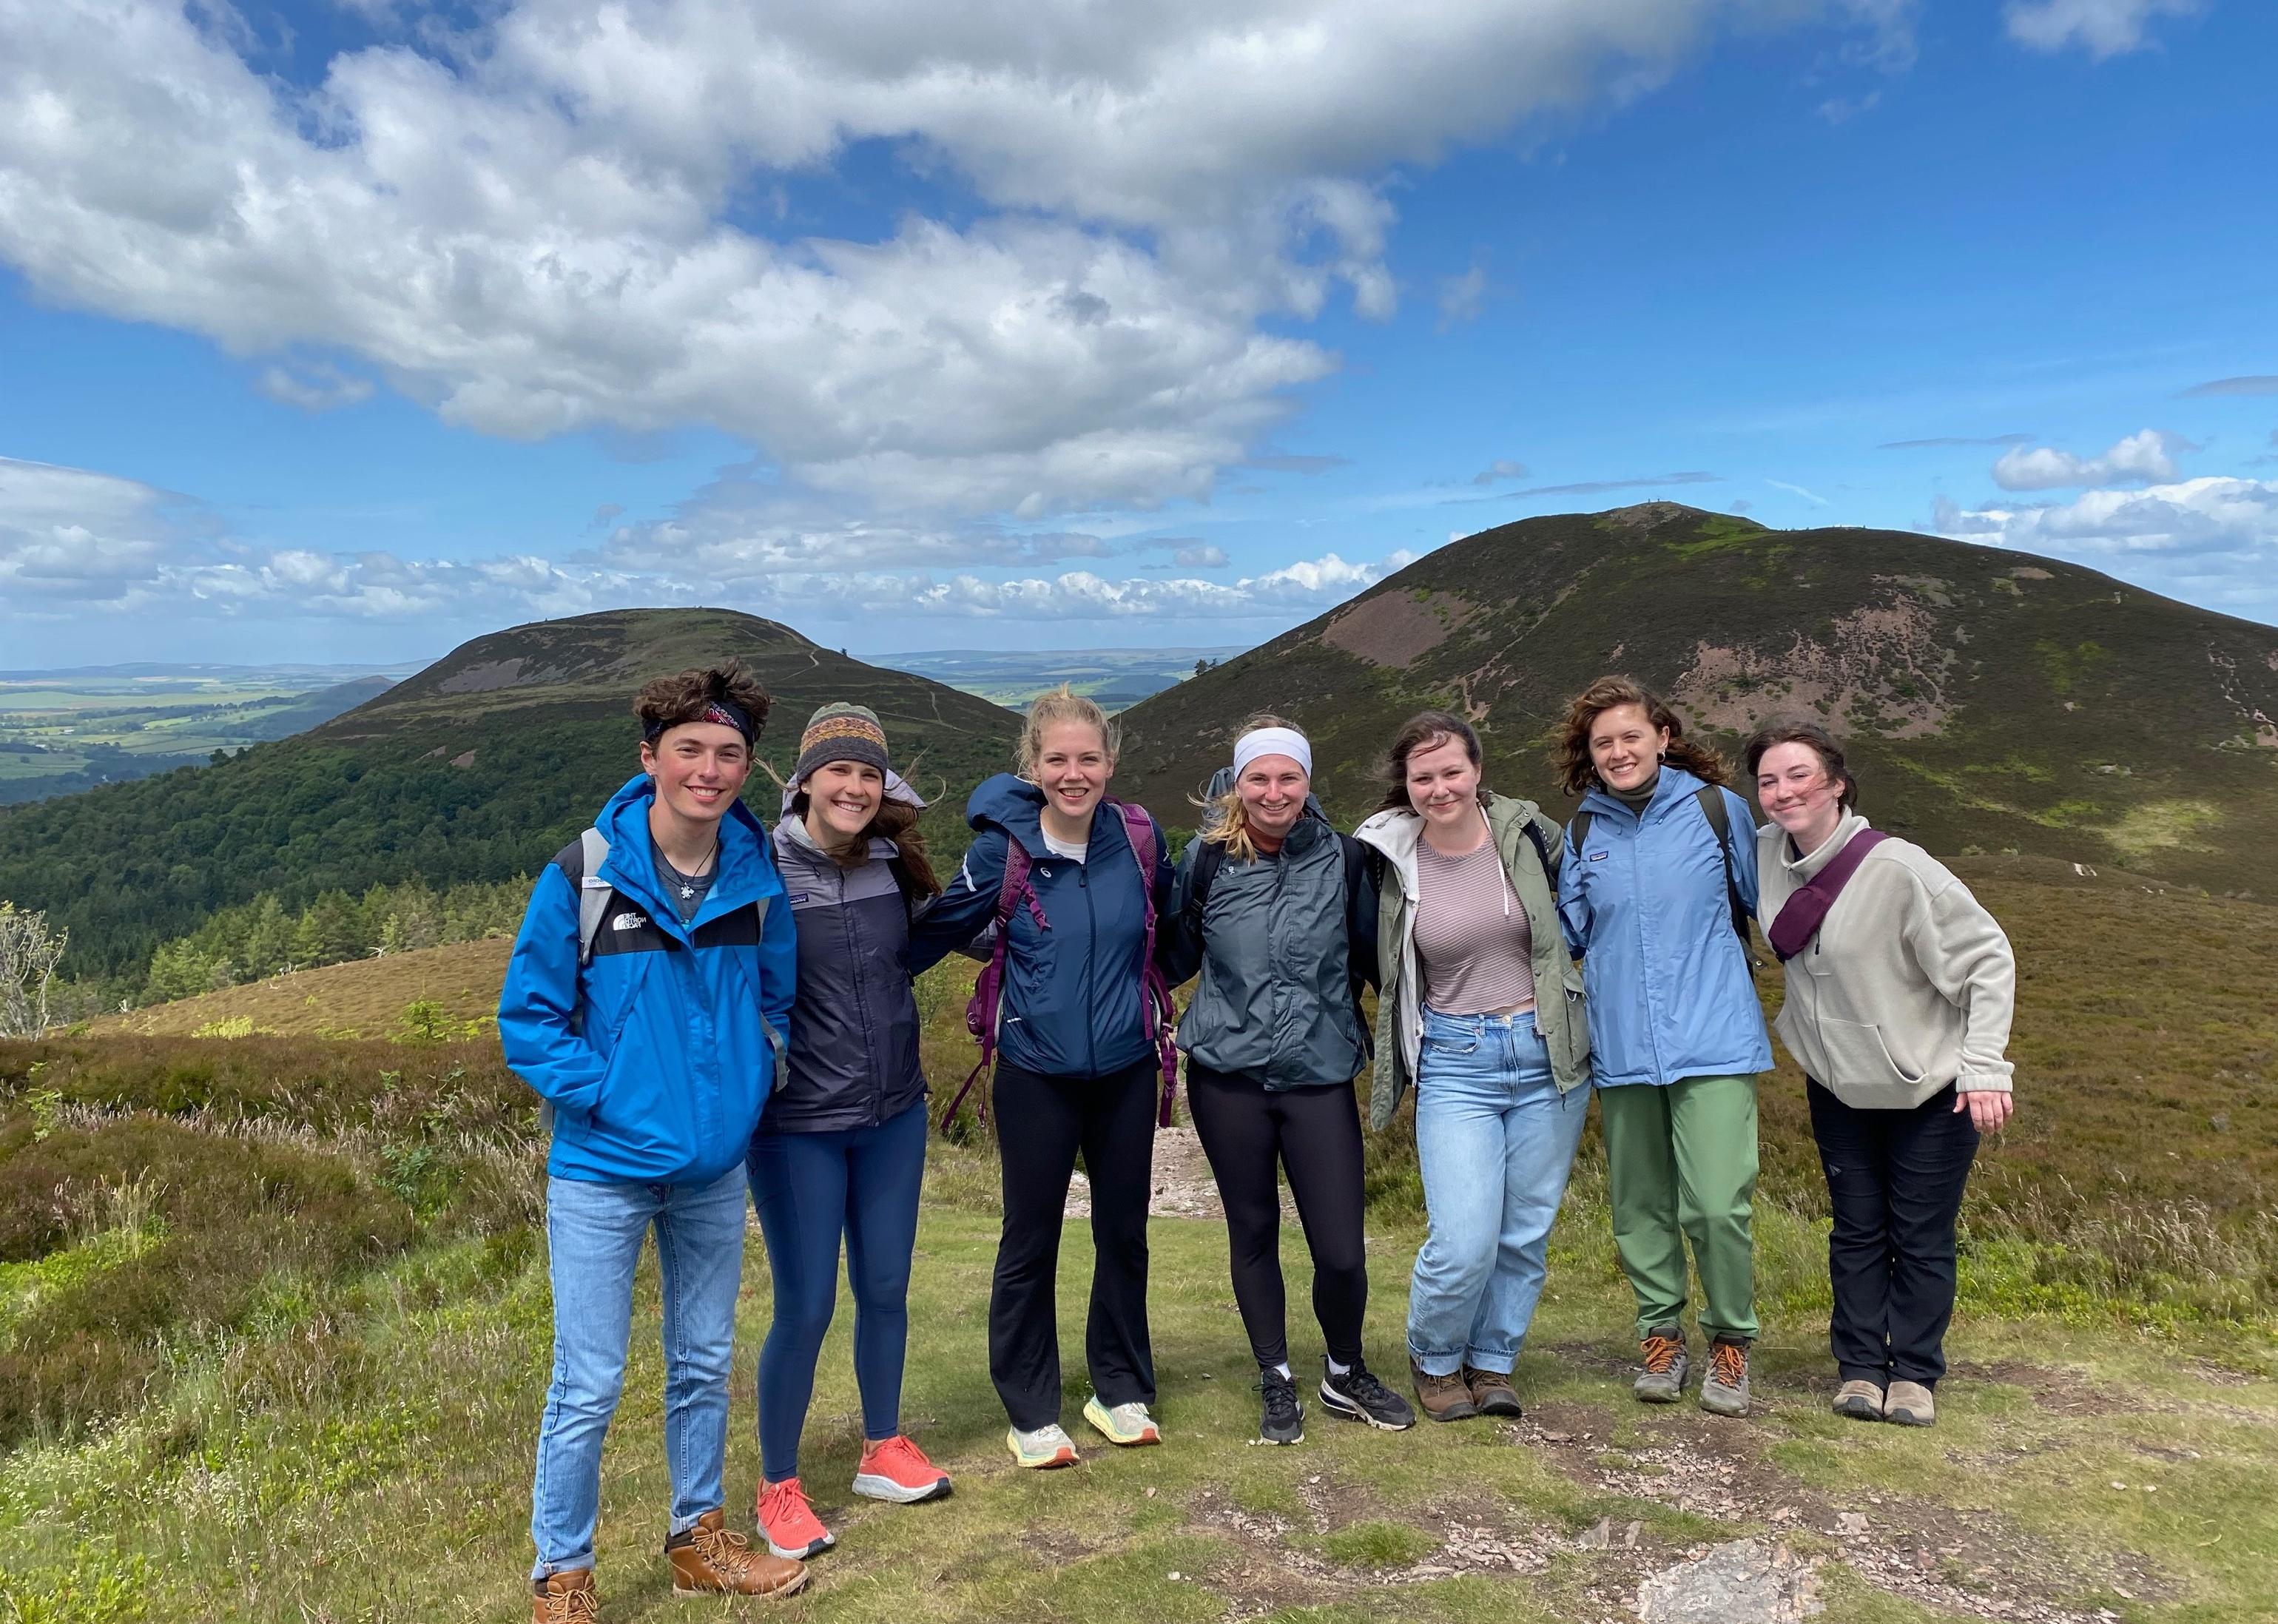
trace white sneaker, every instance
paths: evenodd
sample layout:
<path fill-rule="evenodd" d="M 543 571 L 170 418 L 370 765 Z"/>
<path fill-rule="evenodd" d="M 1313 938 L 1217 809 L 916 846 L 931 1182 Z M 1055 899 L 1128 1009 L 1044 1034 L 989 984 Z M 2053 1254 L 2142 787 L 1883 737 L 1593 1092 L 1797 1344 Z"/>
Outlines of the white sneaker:
<path fill-rule="evenodd" d="M 1083 1412 L 1084 1419 L 1112 1444 L 1120 1446 L 1135 1446 L 1160 1444 L 1160 1433 L 1144 1402 L 1132 1401 L 1107 1407 L 1095 1396 L 1087 1400 Z"/>
<path fill-rule="evenodd" d="M 1007 1445 L 1019 1467 L 1035 1469 L 1046 1469 L 1075 1465 L 1079 1458 L 1072 1440 L 1061 1427 L 1055 1423 L 1036 1429 L 1025 1431 L 1017 1428 L 1008 1429 Z"/>

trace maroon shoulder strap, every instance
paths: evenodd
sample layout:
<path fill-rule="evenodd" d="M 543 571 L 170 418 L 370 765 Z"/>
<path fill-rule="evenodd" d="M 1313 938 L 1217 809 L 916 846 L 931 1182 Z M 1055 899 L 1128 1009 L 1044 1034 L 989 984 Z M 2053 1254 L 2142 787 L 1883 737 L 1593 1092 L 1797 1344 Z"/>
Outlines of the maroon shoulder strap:
<path fill-rule="evenodd" d="M 1766 935 L 1777 958 L 1784 962 L 1800 953 L 1810 942 L 1846 883 L 1871 850 L 1889 837 L 1878 830 L 1861 830 L 1810 880 L 1790 895 Z"/>

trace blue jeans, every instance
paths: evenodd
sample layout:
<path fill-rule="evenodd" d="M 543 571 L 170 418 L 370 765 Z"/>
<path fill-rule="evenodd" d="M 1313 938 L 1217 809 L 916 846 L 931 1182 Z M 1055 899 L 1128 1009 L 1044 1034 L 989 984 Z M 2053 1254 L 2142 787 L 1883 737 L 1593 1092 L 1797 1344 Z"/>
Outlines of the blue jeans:
<path fill-rule="evenodd" d="M 1465 1366 L 1502 1375 L 1512 1371 L 1542 1291 L 1549 1232 L 1563 1195 L 1587 1112 L 1589 1090 L 1580 1085 L 1562 1097 L 1533 1015 L 1448 1015 L 1426 1008 L 1418 1071 L 1416 1132 L 1430 1229 L 1414 1266 L 1408 1326 L 1409 1351 L 1418 1367 L 1429 1375 L 1452 1375 Z"/>
<path fill-rule="evenodd" d="M 851 1130 L 758 1133 L 752 1141 L 746 1164 L 773 1281 L 773 1317 L 758 1363 L 758 1423 L 764 1478 L 771 1484 L 799 1475 L 799 1445 L 811 1399 L 818 1357 L 836 1307 L 843 1231 L 848 1277 L 855 1298 L 854 1362 L 868 1442 L 897 1436 L 908 1322 L 907 1297 L 930 1120 L 922 1098 L 883 1123 Z"/>
<path fill-rule="evenodd" d="M 711 1184 L 690 1186 L 548 1178 L 547 1224 L 554 1314 L 554 1358 L 537 1454 L 531 1529 L 538 1553 L 532 1577 L 593 1567 L 603 1440 L 622 1390 L 628 1351 L 636 1264 L 647 1230 L 655 1229 L 662 1281 L 662 1342 L 666 1363 L 665 1442 L 673 1495 L 669 1528 L 676 1536 L 694 1525 L 704 1513 L 722 1508 L 732 1343 L 744 1241 L 745 1174 L 740 1166 Z"/>

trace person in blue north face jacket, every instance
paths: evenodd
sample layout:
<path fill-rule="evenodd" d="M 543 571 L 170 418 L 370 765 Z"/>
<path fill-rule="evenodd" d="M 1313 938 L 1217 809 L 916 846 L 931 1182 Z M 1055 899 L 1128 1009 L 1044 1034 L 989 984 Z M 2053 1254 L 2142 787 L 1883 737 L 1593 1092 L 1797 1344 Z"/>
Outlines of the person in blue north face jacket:
<path fill-rule="evenodd" d="M 1021 746 L 1021 777 L 994 776 L 973 792 L 967 817 L 978 835 L 942 897 L 913 924 L 912 973 L 969 944 L 992 923 L 1013 841 L 1032 860 L 1028 880 L 1045 925 L 1022 905 L 1009 923 L 992 1092 L 1003 1180 L 1003 1227 L 990 1298 L 990 1372 L 1011 1422 L 1007 1447 L 1022 1467 L 1073 1465 L 1076 1451 L 1059 1421 L 1062 1399 L 1055 1283 L 1066 1197 L 1079 1152 L 1089 1181 L 1095 1258 L 1086 1352 L 1094 1390 L 1082 1413 L 1115 1445 L 1155 1444 L 1161 1434 L 1149 1410 L 1156 1389 L 1146 1316 L 1147 1226 L 1158 1069 L 1143 993 L 1150 896 L 1158 915 L 1167 913 L 1173 870 L 1157 826 L 1152 873 L 1143 873 L 1122 816 L 1104 803 L 1115 761 L 1115 731 L 1097 704 L 1062 687 L 1031 704 Z"/>
<path fill-rule="evenodd" d="M 611 799 L 595 823 L 607 853 L 588 874 L 588 839 L 571 844 L 539 875 L 510 961 L 498 1018 L 507 1061 L 553 1108 L 546 1219 L 554 1308 L 554 1354 L 533 1484 L 534 1617 L 573 1617 L 591 1599 L 602 1443 L 623 1383 L 636 1264 L 647 1231 L 655 1229 L 662 1276 L 666 1360 L 665 1436 L 674 1498 L 666 1546 L 677 1590 L 786 1595 L 803 1582 L 802 1565 L 758 1551 L 724 1527 L 724 1471 L 731 1346 L 743 1251 L 745 1150 L 776 1076 L 794 990 L 796 935 L 764 830 L 738 800 L 769 698 L 733 661 L 648 683 L 638 700 L 642 771 Z"/>
<path fill-rule="evenodd" d="M 1571 704 L 1560 755 L 1568 793 L 1581 796 L 1559 870 L 1559 913 L 1569 948 L 1583 957 L 1594 1075 L 1605 1145 L 1617 1251 L 1635 1296 L 1644 1367 L 1634 1389 L 1640 1400 L 1670 1403 L 1681 1397 L 1688 1367 L 1682 1318 L 1687 1298 L 1686 1240 L 1702 1283 L 1701 1327 L 1711 1341 L 1700 1404 L 1714 1414 L 1747 1413 L 1747 1352 L 1758 1329 L 1753 1305 L 1752 1200 L 1758 1173 L 1756 1076 L 1772 1066 L 1769 1036 L 1751 977 L 1746 932 L 1758 897 L 1755 850 L 1747 804 L 1725 786 L 1725 767 L 1714 751 L 1684 737 L 1682 720 L 1663 701 L 1624 678 L 1604 678 Z"/>

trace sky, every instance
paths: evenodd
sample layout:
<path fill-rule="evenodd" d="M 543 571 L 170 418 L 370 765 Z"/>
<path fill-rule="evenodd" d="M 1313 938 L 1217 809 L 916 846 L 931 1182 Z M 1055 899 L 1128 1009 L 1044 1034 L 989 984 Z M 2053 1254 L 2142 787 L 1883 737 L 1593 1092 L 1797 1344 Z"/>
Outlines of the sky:
<path fill-rule="evenodd" d="M 1052 0 L 857 0 L 761 5 L 733 0 L 0 0 L 0 669 L 130 661 L 414 660 L 513 623 L 629 605 L 726 604 L 869 656 L 932 648 L 1244 644 L 1304 621 L 1448 540 L 1520 517 L 1667 498 L 1785 526 L 1899 527 L 2065 558 L 2220 611 L 2278 622 L 2278 7 L 2258 0 L 1165 0 L 1143 7 Z"/>

